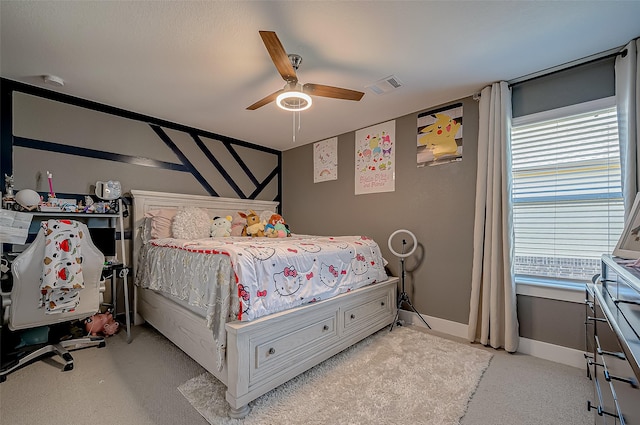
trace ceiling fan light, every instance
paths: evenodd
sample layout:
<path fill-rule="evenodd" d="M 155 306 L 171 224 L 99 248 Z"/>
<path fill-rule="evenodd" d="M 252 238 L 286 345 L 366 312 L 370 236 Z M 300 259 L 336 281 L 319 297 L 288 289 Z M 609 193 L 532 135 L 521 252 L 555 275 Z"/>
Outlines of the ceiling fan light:
<path fill-rule="evenodd" d="M 276 104 L 281 108 L 288 111 L 302 111 L 308 109 L 312 104 L 312 100 L 310 96 L 305 93 L 298 91 L 286 91 L 277 96 L 276 100 Z"/>

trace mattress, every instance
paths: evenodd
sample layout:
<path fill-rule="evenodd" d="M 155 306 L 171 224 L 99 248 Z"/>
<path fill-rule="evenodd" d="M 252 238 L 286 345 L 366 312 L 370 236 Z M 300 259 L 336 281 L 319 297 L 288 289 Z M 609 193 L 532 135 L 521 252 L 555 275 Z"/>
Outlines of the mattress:
<path fill-rule="evenodd" d="M 386 280 L 385 261 L 376 242 L 365 236 L 321 236 L 293 235 L 287 238 L 259 238 L 233 237 L 190 240 L 168 238 L 151 240 L 142 251 L 136 281 L 140 286 L 154 290 L 190 306 L 192 311 L 199 311 L 206 316 L 209 327 L 217 320 L 228 315 L 242 321 L 247 321 L 308 303 L 318 301 L 374 283 Z"/>

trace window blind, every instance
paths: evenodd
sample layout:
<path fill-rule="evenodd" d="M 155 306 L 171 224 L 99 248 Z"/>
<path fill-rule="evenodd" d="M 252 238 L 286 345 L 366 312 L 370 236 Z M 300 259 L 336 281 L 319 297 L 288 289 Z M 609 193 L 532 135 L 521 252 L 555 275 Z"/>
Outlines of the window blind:
<path fill-rule="evenodd" d="M 621 189 L 620 162 L 616 108 L 612 107 L 548 120 L 512 126 L 512 191 L 515 244 L 514 273 L 521 275 L 584 280 L 599 272 L 601 254 L 612 252 L 624 227 L 624 208 Z"/>

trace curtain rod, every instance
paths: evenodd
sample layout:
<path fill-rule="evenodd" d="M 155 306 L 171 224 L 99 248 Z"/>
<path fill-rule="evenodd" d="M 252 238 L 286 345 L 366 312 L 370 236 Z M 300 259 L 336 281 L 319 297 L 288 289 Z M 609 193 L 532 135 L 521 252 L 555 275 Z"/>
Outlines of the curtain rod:
<path fill-rule="evenodd" d="M 619 50 L 621 47 L 619 48 L 612 49 L 608 51 L 616 50 L 612 53 L 604 52 L 602 55 L 589 60 L 578 60 L 578 64 L 574 62 L 571 66 L 571 62 L 564 65 L 559 65 L 559 67 L 550 68 L 539 72 L 538 75 L 530 74 L 532 77 L 528 78 L 525 76 L 509 81 L 509 88 L 523 83 L 528 82 L 564 71 L 576 68 L 580 66 L 591 64 L 621 55 L 622 57 L 626 57 L 627 53 L 627 49 Z"/>

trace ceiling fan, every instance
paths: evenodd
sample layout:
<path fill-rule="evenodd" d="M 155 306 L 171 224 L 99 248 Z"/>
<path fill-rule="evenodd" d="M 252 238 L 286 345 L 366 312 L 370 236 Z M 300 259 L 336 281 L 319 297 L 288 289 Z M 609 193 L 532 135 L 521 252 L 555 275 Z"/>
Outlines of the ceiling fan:
<path fill-rule="evenodd" d="M 265 97 L 245 109 L 250 110 L 255 110 L 275 100 L 278 106 L 288 111 L 301 111 L 310 107 L 312 102 L 310 95 L 339 99 L 359 101 L 365 93 L 353 90 L 318 84 L 307 83 L 303 85 L 298 82 L 296 72 L 302 61 L 301 56 L 294 54 L 287 54 L 274 31 L 259 31 L 260 35 L 271 58 L 278 71 L 286 83 L 283 88 Z"/>

